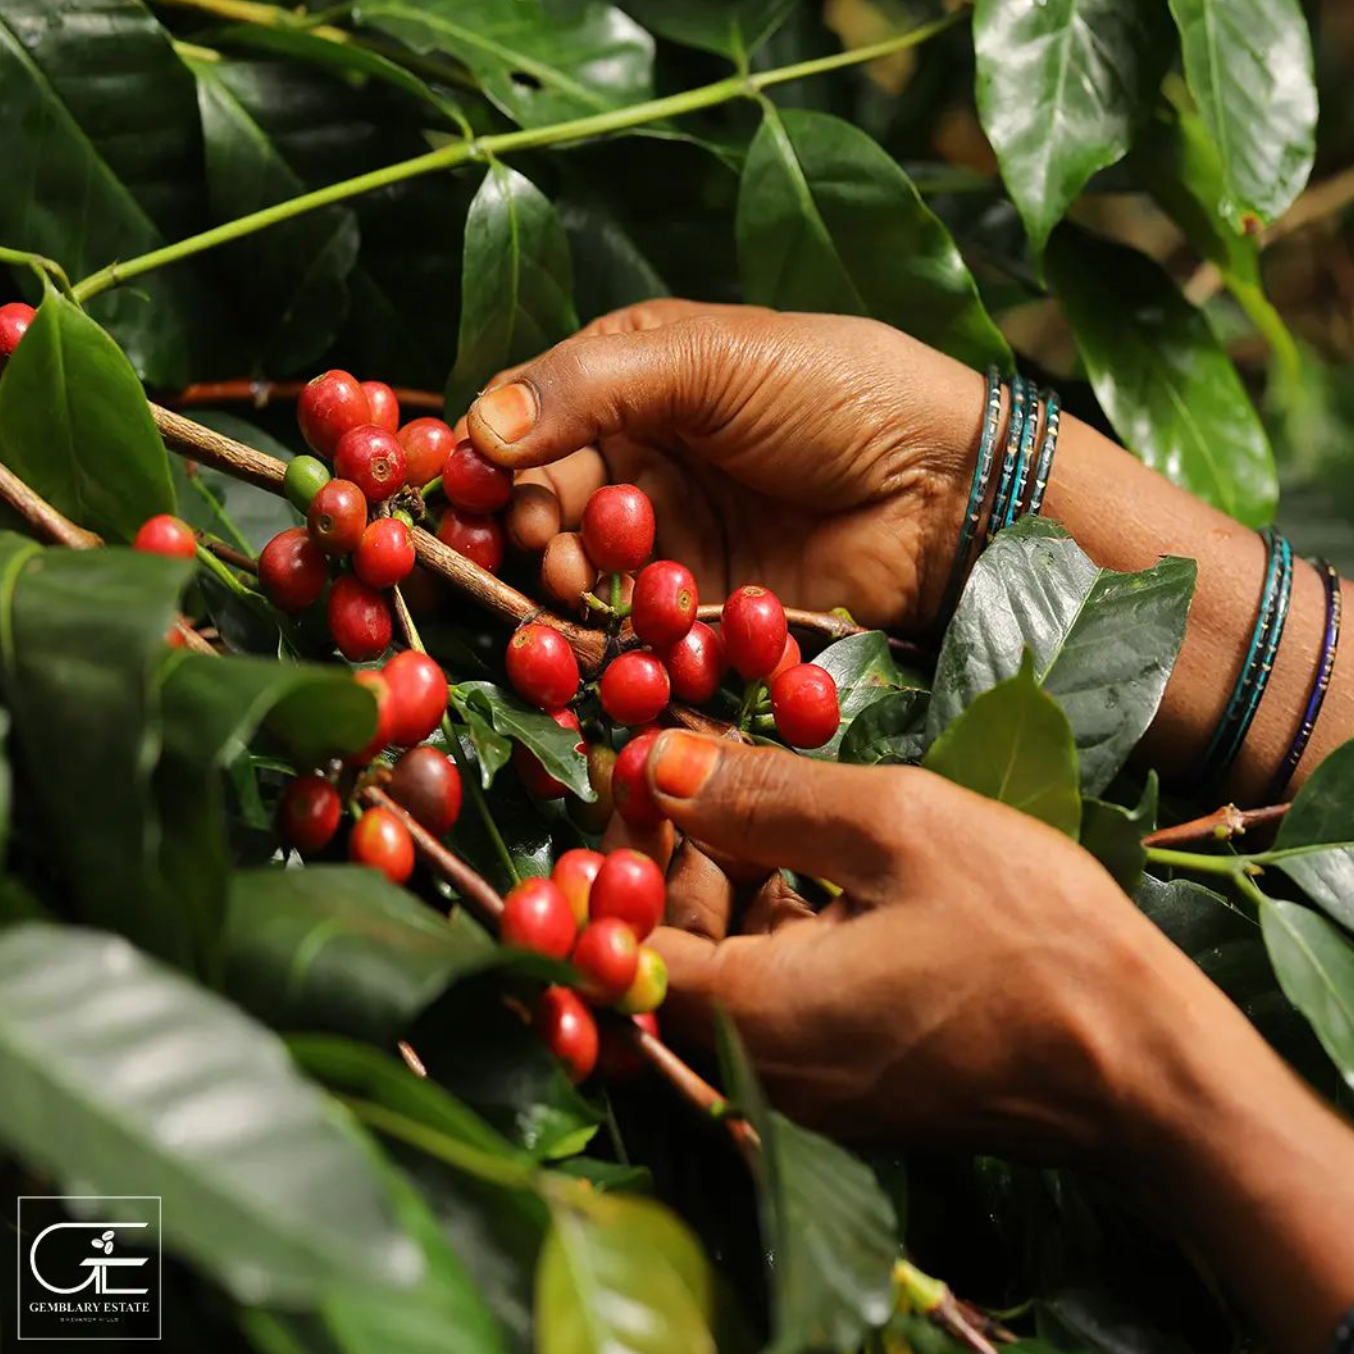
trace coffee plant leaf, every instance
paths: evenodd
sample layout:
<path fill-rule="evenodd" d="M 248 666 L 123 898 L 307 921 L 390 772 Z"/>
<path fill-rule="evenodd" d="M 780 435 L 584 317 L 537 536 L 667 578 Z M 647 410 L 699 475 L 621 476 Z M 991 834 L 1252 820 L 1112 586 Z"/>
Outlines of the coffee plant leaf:
<path fill-rule="evenodd" d="M 603 203 L 589 199 L 562 199 L 555 204 L 568 239 L 574 274 L 574 296 L 579 322 L 586 324 L 600 316 L 629 305 L 670 294 L 668 286 L 638 243 Z"/>
<path fill-rule="evenodd" d="M 1333 751 L 1315 768 L 1294 799 L 1276 837 L 1271 858 L 1319 907 L 1348 930 L 1354 930 L 1354 813 L 1354 740 Z"/>
<path fill-rule="evenodd" d="M 623 0 L 623 7 L 649 31 L 670 40 L 738 60 L 752 55 L 773 35 L 795 7 L 795 0 L 675 0 Z"/>
<path fill-rule="evenodd" d="M 547 771 L 585 801 L 592 802 L 596 795 L 589 782 L 585 755 L 577 751 L 579 735 L 558 725 L 546 714 L 492 683 L 475 681 L 458 684 L 453 690 L 453 696 L 459 708 L 477 711 L 487 718 L 496 733 L 521 745 L 538 758 Z"/>
<path fill-rule="evenodd" d="M 926 726 L 929 693 L 919 689 L 908 689 L 885 694 L 859 711 L 851 721 L 841 738 L 838 757 L 841 762 L 864 765 L 919 762 L 927 747 Z"/>
<path fill-rule="evenodd" d="M 1098 859 L 1124 891 L 1131 894 L 1141 883 L 1147 857 L 1141 839 L 1156 827 L 1158 788 L 1156 773 L 1151 771 L 1138 804 L 1132 808 L 1090 797 L 1084 798 L 1080 844 Z"/>
<path fill-rule="evenodd" d="M 875 703 L 904 691 L 924 694 L 922 678 L 900 666 L 896 660 L 882 631 L 869 631 L 839 639 L 821 651 L 813 661 L 832 676 L 837 685 L 840 711 L 839 729 L 827 744 L 806 754 L 821 759 L 838 759 L 844 738 L 856 718 Z"/>

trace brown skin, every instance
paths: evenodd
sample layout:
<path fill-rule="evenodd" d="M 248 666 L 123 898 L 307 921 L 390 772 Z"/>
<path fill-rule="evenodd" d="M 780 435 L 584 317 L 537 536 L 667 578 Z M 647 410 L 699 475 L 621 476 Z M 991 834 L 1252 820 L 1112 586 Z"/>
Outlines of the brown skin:
<path fill-rule="evenodd" d="M 670 926 L 656 938 L 671 969 L 668 1024 L 701 1037 L 716 1001 L 733 1014 L 776 1099 L 799 1117 L 846 1135 L 958 1140 L 1035 1157 L 1084 1160 L 1119 1174 L 1142 1192 L 1227 1281 L 1278 1349 L 1318 1351 L 1354 1298 L 1354 1133 L 1284 1066 L 1225 997 L 1140 914 L 1087 852 L 1039 823 L 913 768 L 850 768 L 670 731 L 657 742 L 648 767 L 656 794 L 684 839 L 670 869 Z M 469 412 L 469 432 L 481 452 L 546 484 L 570 507 L 604 462 L 611 478 L 638 483 L 656 501 L 660 551 L 692 566 L 707 601 L 752 579 L 773 587 L 787 604 L 820 609 L 844 604 L 864 622 L 924 629 L 937 617 L 971 475 L 982 410 L 982 377 L 875 321 L 655 301 L 606 318 L 528 366 L 503 374 Z M 1162 480 L 1091 429 L 1066 417 L 1046 507 L 1099 563 L 1141 569 L 1165 552 L 1197 557 L 1201 573 L 1185 645 L 1144 753 L 1167 770 L 1188 767 L 1209 735 L 1244 658 L 1264 562 L 1256 537 Z M 1305 566 L 1298 571 L 1286 641 L 1230 788 L 1238 797 L 1259 794 L 1290 739 L 1311 681 L 1323 616 L 1320 584 Z M 733 937 L 728 861 L 785 867 L 840 883 L 845 896 L 817 917 L 778 887 L 765 888 Z M 1354 732 L 1354 661 L 1342 659 L 1302 774 Z"/>

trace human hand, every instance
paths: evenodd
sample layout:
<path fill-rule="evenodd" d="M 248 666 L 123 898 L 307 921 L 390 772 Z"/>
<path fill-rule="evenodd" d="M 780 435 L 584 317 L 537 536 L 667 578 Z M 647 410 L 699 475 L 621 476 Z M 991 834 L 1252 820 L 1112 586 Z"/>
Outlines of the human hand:
<path fill-rule="evenodd" d="M 539 503 L 524 498 L 521 511 L 545 525 L 531 544 L 543 548 L 550 533 L 575 522 L 588 493 L 605 479 L 639 484 L 657 507 L 660 551 L 691 566 L 704 597 L 720 601 L 740 583 L 756 581 L 774 589 L 787 604 L 821 610 L 844 605 L 864 624 L 926 626 L 939 610 L 966 494 L 982 408 L 982 377 L 884 324 L 855 317 L 777 313 L 757 308 L 656 299 L 607 316 L 532 362 L 498 375 L 468 413 L 467 430 L 480 453 L 517 471 L 559 463 L 521 477 L 547 488 L 564 511 L 538 513 Z"/>

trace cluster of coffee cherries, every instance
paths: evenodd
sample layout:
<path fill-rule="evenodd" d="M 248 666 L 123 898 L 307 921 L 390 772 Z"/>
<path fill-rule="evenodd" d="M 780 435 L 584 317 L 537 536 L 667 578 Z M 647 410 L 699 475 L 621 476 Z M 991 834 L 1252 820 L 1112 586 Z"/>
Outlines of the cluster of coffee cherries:
<path fill-rule="evenodd" d="M 608 853 L 580 848 L 563 853 L 549 878 L 526 879 L 507 894 L 500 935 L 505 943 L 572 963 L 577 975 L 574 986 L 552 985 L 541 994 L 535 1009 L 535 1026 L 544 1043 L 559 1057 L 574 1081 L 584 1080 L 601 1061 L 603 1071 L 613 1075 L 623 1069 L 629 1049 L 604 1027 L 600 1031 L 592 1007 L 606 1006 L 635 1019 L 644 1031 L 657 1035 L 655 1012 L 667 990 L 667 969 L 657 951 L 643 943 L 663 918 L 666 899 L 665 877 L 648 856 L 625 848 Z"/>

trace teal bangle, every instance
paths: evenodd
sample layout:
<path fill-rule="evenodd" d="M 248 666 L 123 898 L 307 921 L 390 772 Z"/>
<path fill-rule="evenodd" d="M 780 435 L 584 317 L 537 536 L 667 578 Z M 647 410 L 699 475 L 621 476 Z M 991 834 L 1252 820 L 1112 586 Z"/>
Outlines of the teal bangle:
<path fill-rule="evenodd" d="M 996 366 L 990 366 L 985 373 L 984 419 L 971 487 L 940 614 L 941 621 L 952 613 L 962 585 L 965 569 L 979 526 L 991 479 L 1002 408 L 1002 382 Z"/>
<path fill-rule="evenodd" d="M 1040 514 L 1054 459 L 1060 424 L 1061 412 L 1058 396 L 1054 390 L 1044 390 L 1045 408 L 1044 431 L 1037 462 L 1035 466 L 1026 515 L 1035 517 Z"/>
<path fill-rule="evenodd" d="M 1027 382 L 1027 398 L 1029 402 L 1021 438 L 1013 486 L 998 530 L 1010 526 L 1020 515 L 1031 473 L 1033 448 L 1040 421 L 1040 397 L 1032 382 Z"/>
<path fill-rule="evenodd" d="M 997 490 L 989 517 L 985 539 L 989 544 L 1004 522 L 1014 483 L 1017 460 L 1023 440 L 1023 433 L 1026 422 L 1026 407 L 1028 394 L 1033 390 L 1019 375 L 1013 375 L 1010 383 L 1011 405 L 1006 443 Z"/>

